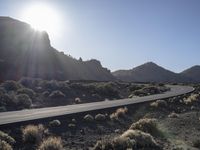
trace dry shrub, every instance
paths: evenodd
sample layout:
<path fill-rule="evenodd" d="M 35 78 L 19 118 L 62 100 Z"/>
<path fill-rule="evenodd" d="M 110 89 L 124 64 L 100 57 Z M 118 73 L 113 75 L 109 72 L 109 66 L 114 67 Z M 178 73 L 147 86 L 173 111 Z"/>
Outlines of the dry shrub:
<path fill-rule="evenodd" d="M 0 150 L 13 150 L 13 149 L 10 144 L 9 144 L 5 141 L 4 140 L 0 140 Z"/>
<path fill-rule="evenodd" d="M 49 124 L 50 127 L 57 127 L 61 125 L 61 122 L 58 120 L 52 120 L 54 121 L 50 121 Z"/>
<path fill-rule="evenodd" d="M 42 140 L 45 129 L 44 129 L 43 125 L 39 125 L 37 126 L 33 125 L 30 125 L 26 126 L 26 127 L 22 129 L 23 137 L 23 139 L 24 143 L 29 144 L 36 144 L 40 142 Z"/>
<path fill-rule="evenodd" d="M 135 123 L 132 124 L 130 128 L 130 129 L 137 130 L 141 130 L 141 131 L 149 133 L 153 135 L 158 133 L 158 130 L 156 121 L 157 121 L 156 119 L 144 118 L 142 119 L 141 119 Z"/>
<path fill-rule="evenodd" d="M 179 116 L 177 113 L 173 112 L 169 114 L 168 117 L 171 118 L 178 118 Z"/>
<path fill-rule="evenodd" d="M 95 120 L 100 121 L 105 121 L 106 120 L 106 116 L 103 114 L 98 114 L 95 116 Z"/>
<path fill-rule="evenodd" d="M 125 117 L 126 113 L 127 115 L 128 109 L 129 108 L 125 107 L 123 108 L 118 108 L 115 112 L 110 115 L 111 120 L 118 120 L 120 118 Z"/>
<path fill-rule="evenodd" d="M 38 149 L 39 150 L 63 150 L 63 147 L 61 138 L 54 137 L 50 137 L 46 139 L 41 143 L 41 144 Z"/>
<path fill-rule="evenodd" d="M 15 139 L 8 135 L 8 134 L 1 131 L 0 132 L 0 140 L 5 141 L 5 142 L 10 144 L 11 145 L 15 144 L 16 140 L 15 142 Z"/>
<path fill-rule="evenodd" d="M 200 97 L 200 95 L 198 94 L 191 94 L 188 98 L 184 99 L 184 102 L 187 106 L 187 104 L 191 104 L 198 101 Z"/>
<path fill-rule="evenodd" d="M 77 99 L 76 97 L 74 101 L 75 103 L 76 104 L 82 103 L 81 102 L 81 100 L 78 96 Z"/>
<path fill-rule="evenodd" d="M 167 106 L 167 102 L 163 100 L 158 100 L 156 101 L 151 103 L 150 106 L 154 108 L 166 108 Z"/>
<path fill-rule="evenodd" d="M 130 129 L 128 130 L 121 135 L 120 138 L 124 138 L 125 139 L 129 138 L 131 140 L 135 140 L 136 143 L 135 143 L 137 147 L 157 147 L 158 145 L 152 136 L 148 133 L 143 132 L 139 130 L 134 130 Z"/>
<path fill-rule="evenodd" d="M 83 119 L 87 122 L 93 122 L 94 121 L 94 117 L 92 115 L 88 114 L 86 115 L 85 115 Z"/>

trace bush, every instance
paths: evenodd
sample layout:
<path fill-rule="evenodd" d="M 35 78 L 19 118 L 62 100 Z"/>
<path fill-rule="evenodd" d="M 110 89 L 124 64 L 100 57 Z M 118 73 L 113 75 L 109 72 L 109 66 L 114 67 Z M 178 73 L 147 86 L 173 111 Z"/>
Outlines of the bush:
<path fill-rule="evenodd" d="M 48 96 L 53 99 L 58 99 L 56 98 L 60 99 L 58 98 L 64 98 L 65 97 L 65 93 L 64 95 L 61 91 L 55 90 L 57 91 L 54 91 Z"/>
<path fill-rule="evenodd" d="M 15 104 L 14 99 L 11 99 L 10 95 L 9 95 L 5 93 L 5 94 L 0 95 L 0 106 L 7 106 L 5 107 L 9 106 L 13 106 Z"/>
<path fill-rule="evenodd" d="M 192 94 L 186 99 L 184 99 L 184 103 L 187 104 L 191 104 L 198 101 L 200 99 L 200 95 L 198 94 Z"/>
<path fill-rule="evenodd" d="M 179 116 L 179 115 L 173 112 L 167 116 L 170 118 L 178 118 Z"/>
<path fill-rule="evenodd" d="M 24 108 L 30 108 L 32 104 L 32 100 L 30 98 L 27 94 L 20 94 L 16 96 L 16 102 L 18 107 L 23 109 Z"/>
<path fill-rule="evenodd" d="M 45 91 L 41 94 L 45 97 L 47 97 L 51 94 L 47 91 Z"/>
<path fill-rule="evenodd" d="M 95 120 L 100 121 L 105 121 L 106 120 L 106 116 L 103 114 L 98 114 L 95 116 Z"/>
<path fill-rule="evenodd" d="M 122 117 L 126 117 L 125 116 L 128 111 L 127 107 L 123 107 L 125 108 L 118 108 L 115 112 L 110 115 L 111 120 L 117 120 Z"/>
<path fill-rule="evenodd" d="M 23 130 L 22 128 L 23 138 L 24 143 L 29 144 L 36 144 L 40 142 L 42 140 L 44 132 L 44 128 L 43 125 L 39 125 L 37 126 L 33 125 L 30 125 L 26 126 Z"/>
<path fill-rule="evenodd" d="M 8 135 L 8 134 L 1 131 L 0 132 L 0 140 L 4 141 L 10 144 L 11 145 L 15 144 L 16 140 L 15 142 L 15 139 Z"/>
<path fill-rule="evenodd" d="M 87 122 L 93 122 L 94 121 L 94 117 L 92 115 L 88 114 L 86 115 L 85 115 L 83 119 Z"/>
<path fill-rule="evenodd" d="M 113 88 L 116 86 L 113 82 L 110 82 L 106 83 L 98 84 L 96 87 L 96 92 L 100 94 L 101 95 L 109 97 L 114 97 L 112 96 L 116 97 L 119 97 L 119 92 L 115 89 L 117 88 Z"/>
<path fill-rule="evenodd" d="M 158 100 L 156 101 L 151 103 L 150 106 L 156 108 L 166 108 L 167 106 L 167 102 L 163 100 Z"/>
<path fill-rule="evenodd" d="M 68 128 L 72 129 L 76 128 L 76 125 L 74 123 L 70 123 L 69 125 L 68 123 Z"/>
<path fill-rule="evenodd" d="M 4 107 L 6 106 L 0 106 L 0 112 L 4 112 L 8 110 Z"/>
<path fill-rule="evenodd" d="M 38 149 L 39 150 L 63 150 L 63 147 L 61 139 L 62 138 L 50 137 L 46 139 L 41 143 L 41 144 Z"/>
<path fill-rule="evenodd" d="M 135 123 L 132 124 L 130 128 L 130 129 L 135 130 L 140 130 L 144 132 L 146 132 L 152 134 L 156 134 L 158 131 L 156 121 L 158 120 L 154 119 L 144 118 L 145 119 L 141 119 Z"/>
<path fill-rule="evenodd" d="M 139 130 L 134 130 L 130 129 L 128 130 L 121 135 L 120 138 L 126 139 L 129 138 L 130 140 L 134 140 L 136 142 L 136 146 L 139 147 L 157 147 L 158 145 L 152 136 L 148 133 L 143 132 Z"/>
<path fill-rule="evenodd" d="M 81 99 L 78 97 L 76 98 L 75 99 L 75 103 L 77 104 L 81 103 Z"/>
<path fill-rule="evenodd" d="M 11 80 L 7 80 L 9 81 L 4 81 L 6 82 L 2 83 L 2 85 L 6 91 L 15 91 L 21 87 L 20 84 L 19 84 L 16 82 Z"/>
<path fill-rule="evenodd" d="M 49 121 L 49 126 L 52 127 L 57 127 L 61 125 L 61 122 L 58 120 L 54 120 L 50 122 Z"/>
<path fill-rule="evenodd" d="M 26 88 L 22 88 L 17 90 L 17 94 L 26 94 L 31 98 L 33 99 L 35 95 L 35 93 L 32 89 Z"/>
<path fill-rule="evenodd" d="M 4 140 L 0 140 L 0 150 L 13 150 L 13 149 L 10 144 L 9 144 L 5 141 Z"/>

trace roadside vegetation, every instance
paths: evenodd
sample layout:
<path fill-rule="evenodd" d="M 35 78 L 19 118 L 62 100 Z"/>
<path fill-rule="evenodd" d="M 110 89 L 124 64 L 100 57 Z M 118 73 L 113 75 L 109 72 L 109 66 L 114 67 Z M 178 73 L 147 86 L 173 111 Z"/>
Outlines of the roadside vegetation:
<path fill-rule="evenodd" d="M 146 85 L 130 83 L 120 82 L 109 82 L 75 81 L 59 81 L 53 80 L 49 81 L 40 79 L 27 78 L 23 78 L 18 81 L 6 81 L 0 84 L 0 112 L 14 110 L 18 110 L 25 109 L 46 107 L 67 105 L 76 104 L 108 100 L 112 100 L 126 98 L 130 98 L 134 96 L 144 96 L 148 95 L 161 93 L 170 90 L 163 85 L 157 84 L 159 85 Z"/>

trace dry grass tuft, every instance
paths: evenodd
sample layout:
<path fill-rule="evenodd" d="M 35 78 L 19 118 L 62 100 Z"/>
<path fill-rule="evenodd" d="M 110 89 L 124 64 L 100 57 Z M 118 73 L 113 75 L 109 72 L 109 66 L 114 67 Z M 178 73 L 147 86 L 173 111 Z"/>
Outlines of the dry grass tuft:
<path fill-rule="evenodd" d="M 166 108 L 167 106 L 167 102 L 163 100 L 158 100 L 156 101 L 151 103 L 150 106 L 154 108 Z"/>
<path fill-rule="evenodd" d="M 0 140 L 5 141 L 5 142 L 10 144 L 11 145 L 15 144 L 16 140 L 15 142 L 15 139 L 8 135 L 8 134 L 1 131 L 0 132 Z"/>
<path fill-rule="evenodd" d="M 191 94 L 188 98 L 184 99 L 184 103 L 187 105 L 191 104 L 198 101 L 200 99 L 200 95 L 198 94 Z"/>
<path fill-rule="evenodd" d="M 5 141 L 4 140 L 0 140 L 0 150 L 13 150 L 13 149 L 10 144 L 9 144 Z"/>
<path fill-rule="evenodd" d="M 41 143 L 41 144 L 38 149 L 39 150 L 63 150 L 63 147 L 61 138 L 54 137 L 50 137 L 46 139 Z"/>
<path fill-rule="evenodd" d="M 115 112 L 110 115 L 110 119 L 113 120 L 118 120 L 120 118 L 125 117 L 126 113 L 127 115 L 128 109 L 129 108 L 125 107 L 123 108 L 118 108 Z"/>
<path fill-rule="evenodd" d="M 39 125 L 37 126 L 33 125 L 30 125 L 26 126 L 23 130 L 22 128 L 23 138 L 24 143 L 29 144 L 37 144 L 42 140 L 44 132 L 45 129 L 44 129 L 43 125 Z"/>

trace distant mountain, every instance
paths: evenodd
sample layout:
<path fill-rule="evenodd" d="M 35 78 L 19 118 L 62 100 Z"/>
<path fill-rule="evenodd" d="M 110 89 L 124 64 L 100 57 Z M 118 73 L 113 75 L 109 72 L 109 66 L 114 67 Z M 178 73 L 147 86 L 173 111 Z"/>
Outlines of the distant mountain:
<path fill-rule="evenodd" d="M 114 77 L 108 69 L 102 67 L 101 64 L 98 60 L 94 60 L 84 61 L 75 59 L 70 56 L 66 55 L 62 52 L 58 51 L 51 46 L 48 34 L 45 32 L 40 32 L 33 29 L 27 24 L 23 22 L 7 17 L 0 17 L 0 81 L 10 79 L 17 80 L 24 76 L 29 77 L 33 77 L 46 79 L 69 80 L 82 80 L 80 79 L 89 80 L 114 80 Z"/>
<path fill-rule="evenodd" d="M 199 65 L 195 65 L 197 66 L 194 66 L 180 73 L 183 75 L 187 77 L 192 79 L 197 82 L 200 82 L 200 66 Z"/>
<path fill-rule="evenodd" d="M 192 82 L 192 80 L 190 78 L 186 77 L 181 74 L 178 74 L 171 71 L 165 69 L 152 62 L 149 62 L 134 68 L 130 70 L 119 70 L 112 73 L 116 78 L 121 80 L 124 81 L 142 82 Z"/>

